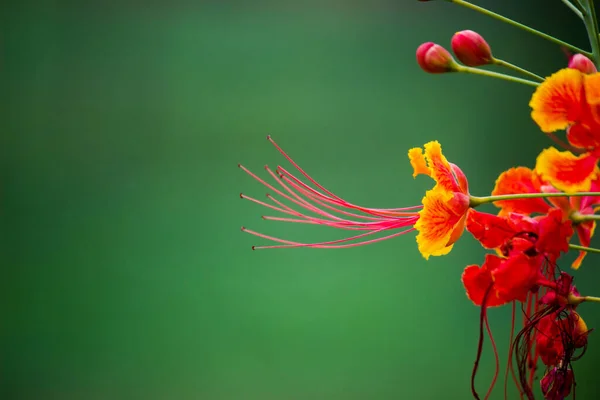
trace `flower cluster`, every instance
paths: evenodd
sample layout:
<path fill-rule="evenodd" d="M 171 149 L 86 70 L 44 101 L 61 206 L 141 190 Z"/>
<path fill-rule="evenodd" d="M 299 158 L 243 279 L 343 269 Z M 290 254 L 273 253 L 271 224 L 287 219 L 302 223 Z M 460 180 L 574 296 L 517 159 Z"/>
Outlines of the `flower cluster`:
<path fill-rule="evenodd" d="M 407 152 L 414 176 L 427 175 L 434 181 L 432 188 L 425 193 L 420 204 L 401 208 L 371 208 L 353 204 L 328 190 L 304 171 L 271 137 L 267 138 L 292 166 L 295 172 L 279 166 L 274 170 L 264 167 L 271 181 L 265 180 L 241 165 L 241 169 L 271 191 L 265 202 L 241 193 L 243 198 L 277 212 L 281 216 L 263 216 L 266 220 L 322 225 L 350 232 L 338 239 L 324 242 L 304 243 L 269 236 L 242 227 L 242 231 L 277 243 L 252 249 L 308 247 L 317 248 L 345 248 L 378 242 L 416 231 L 417 248 L 424 258 L 448 254 L 466 230 L 489 252 L 482 263 L 467 266 L 462 273 L 462 280 L 467 298 L 480 309 L 478 352 L 471 380 L 472 395 L 479 400 L 475 380 L 486 330 L 496 354 L 496 374 L 487 391 L 486 398 L 491 394 L 498 374 L 498 357 L 487 318 L 488 308 L 511 305 L 513 312 L 510 342 L 511 351 L 507 361 L 506 377 L 510 374 L 522 397 L 534 399 L 534 390 L 541 390 L 545 399 L 558 400 L 575 394 L 575 375 L 572 363 L 584 354 L 590 331 L 576 308 L 583 302 L 600 302 L 600 298 L 579 295 L 572 275 L 560 270 L 561 258 L 570 251 L 579 251 L 571 269 L 579 269 L 587 253 L 600 251 L 590 247 L 600 207 L 600 77 L 596 67 L 600 62 L 600 38 L 592 0 L 562 1 L 584 21 L 589 34 L 592 52 L 585 51 L 463 0 L 448 0 L 510 24 L 554 42 L 574 53 L 565 68 L 544 78 L 492 55 L 491 47 L 481 35 L 469 30 L 456 33 L 451 40 L 452 54 L 442 46 L 431 42 L 423 43 L 416 51 L 417 64 L 427 73 L 470 73 L 528 85 L 534 88 L 530 100 L 531 116 L 541 131 L 555 142 L 557 146 L 542 149 L 533 165 L 512 167 L 500 173 L 490 195 L 482 197 L 471 195 L 467 178 L 461 169 L 443 156 L 441 144 L 435 140 Z M 499 66 L 524 75 L 527 79 L 482 69 L 486 65 Z M 493 212 L 483 212 L 475 208 L 492 203 L 497 209 Z M 516 320 L 523 325 L 515 336 Z M 536 375 L 540 364 L 544 367 L 541 376 Z M 565 130 L 564 140 L 556 134 Z M 539 389 L 535 389 L 535 379 L 539 379 Z"/>

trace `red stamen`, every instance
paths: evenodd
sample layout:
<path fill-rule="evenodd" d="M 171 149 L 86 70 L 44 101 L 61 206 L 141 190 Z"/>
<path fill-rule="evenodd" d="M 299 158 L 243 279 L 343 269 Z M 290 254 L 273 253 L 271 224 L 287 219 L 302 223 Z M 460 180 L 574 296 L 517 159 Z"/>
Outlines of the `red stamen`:
<path fill-rule="evenodd" d="M 359 239 L 379 232 L 383 230 L 373 231 L 347 238 L 317 243 L 300 243 L 277 238 L 259 233 L 242 227 L 241 231 L 273 241 L 281 243 L 285 243 L 285 245 L 263 246 L 253 246 L 253 250 L 265 249 L 305 247 L 318 248 L 345 248 L 354 247 L 362 245 L 374 243 L 402 235 L 403 234 L 413 231 L 415 229 L 412 228 L 386 236 L 357 243 L 338 245 L 335 244 Z"/>
<path fill-rule="evenodd" d="M 486 392 L 485 400 L 487 400 L 491 394 L 496 382 L 499 372 L 499 358 L 497 348 L 489 325 L 489 321 L 486 317 L 485 323 L 487 332 L 491 342 L 495 359 L 495 373 L 487 393 Z"/>
<path fill-rule="evenodd" d="M 520 399 L 523 399 L 523 393 L 521 389 L 513 367 L 512 356 L 512 348 L 514 336 L 515 323 L 516 315 L 516 302 L 513 300 L 512 304 L 511 323 L 510 334 L 508 356 L 508 360 L 504 380 L 504 396 L 505 400 L 507 400 L 508 376 L 510 370 L 512 379 L 519 391 L 519 395 Z"/>
<path fill-rule="evenodd" d="M 480 398 L 476 390 L 475 385 L 475 379 L 477 371 L 483 348 L 484 336 L 484 324 L 487 320 L 487 314 L 486 316 L 487 306 L 487 299 L 493 287 L 493 282 L 488 288 L 485 293 L 482 300 L 480 316 L 479 337 L 477 353 L 471 378 L 471 390 L 473 395 L 475 399 L 480 400 Z"/>
<path fill-rule="evenodd" d="M 349 231 L 367 231 L 361 234 L 336 240 L 313 243 L 302 243 L 273 237 L 244 228 L 241 230 L 253 235 L 283 244 L 271 246 L 253 246 L 254 249 L 301 247 L 324 248 L 345 248 L 374 243 L 412 232 L 419 216 L 417 211 L 423 206 L 384 209 L 363 207 L 355 205 L 330 192 L 313 179 L 292 160 L 270 137 L 266 137 L 288 161 L 308 180 L 310 184 L 305 183 L 280 166 L 274 171 L 265 166 L 267 172 L 276 183 L 276 185 L 267 182 L 243 166 L 238 164 L 243 171 L 274 193 L 266 195 L 272 204 L 241 194 L 240 197 L 291 217 L 263 216 L 263 219 L 273 221 L 322 225 Z M 402 230 L 378 238 L 363 240 L 369 236 L 383 232 L 398 229 Z"/>

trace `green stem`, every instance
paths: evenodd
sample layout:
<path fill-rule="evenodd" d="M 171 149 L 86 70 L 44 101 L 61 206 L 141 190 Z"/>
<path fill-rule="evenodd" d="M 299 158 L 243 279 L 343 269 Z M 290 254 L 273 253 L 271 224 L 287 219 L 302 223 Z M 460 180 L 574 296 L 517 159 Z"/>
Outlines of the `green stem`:
<path fill-rule="evenodd" d="M 591 57 L 597 67 L 600 66 L 600 42 L 598 28 L 598 23 L 596 17 L 595 9 L 593 0 L 584 0 L 585 13 L 584 14 L 584 22 L 592 50 Z"/>
<path fill-rule="evenodd" d="M 568 302 L 570 305 L 577 306 L 582 303 L 585 302 L 593 302 L 600 303 L 600 297 L 588 296 L 577 296 L 571 293 L 568 296 Z"/>
<path fill-rule="evenodd" d="M 524 69 L 513 64 L 503 60 L 495 58 L 493 58 L 492 61 L 493 64 L 510 69 L 517 72 L 527 76 L 530 78 L 541 81 L 544 81 L 544 78 L 527 70 Z"/>
<path fill-rule="evenodd" d="M 570 214 L 570 219 L 575 223 L 579 223 L 587 221 L 599 221 L 600 219 L 600 215 L 594 214 L 582 214 L 578 212 L 574 212 Z"/>
<path fill-rule="evenodd" d="M 523 84 L 535 87 L 539 86 L 539 83 L 503 74 L 471 67 L 462 66 L 458 66 L 454 68 L 456 72 L 463 72 L 468 73 L 490 77 Z"/>
<path fill-rule="evenodd" d="M 534 199 L 537 198 L 566 197 L 573 197 L 600 196 L 600 192 L 578 192 L 572 193 L 555 192 L 551 193 L 531 193 L 511 194 L 492 196 L 479 197 L 475 196 L 470 196 L 470 207 L 476 207 L 482 204 L 491 203 L 498 201 L 509 200 Z"/>
<path fill-rule="evenodd" d="M 562 1 L 567 7 L 571 9 L 571 11 L 577 15 L 580 19 L 582 19 L 584 18 L 582 12 L 574 5 L 568 0 L 562 0 Z"/>
<path fill-rule="evenodd" d="M 600 303 L 600 299 L 599 297 L 589 296 L 584 296 L 583 299 L 583 301 L 590 302 L 596 302 Z"/>
<path fill-rule="evenodd" d="M 521 29 L 557 44 L 578 53 L 591 57 L 592 54 L 577 47 L 539 31 L 493 12 L 463 0 L 448 0 L 446 1 L 460 5 L 478 12 Z"/>
<path fill-rule="evenodd" d="M 600 254 L 600 249 L 592 248 L 574 244 L 569 244 L 569 248 L 573 250 L 583 251 L 589 253 L 595 253 Z"/>

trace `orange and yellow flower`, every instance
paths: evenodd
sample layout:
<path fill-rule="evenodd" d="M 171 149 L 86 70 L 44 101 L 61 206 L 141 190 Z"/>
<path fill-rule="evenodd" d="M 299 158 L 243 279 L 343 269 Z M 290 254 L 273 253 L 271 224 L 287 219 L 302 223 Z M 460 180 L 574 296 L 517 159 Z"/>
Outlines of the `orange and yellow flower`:
<path fill-rule="evenodd" d="M 423 208 L 419 213 L 419 218 L 415 225 L 415 229 L 419 232 L 416 239 L 419 251 L 427 259 L 431 256 L 437 256 L 447 254 L 452 249 L 453 245 L 463 233 L 470 200 L 467 180 L 463 172 L 456 165 L 449 162 L 442 153 L 441 144 L 435 140 L 424 145 L 424 151 L 420 148 L 413 148 L 409 150 L 408 155 L 414 170 L 413 177 L 421 174 L 428 175 L 437 182 L 434 188 L 428 191 L 422 201 Z"/>
<path fill-rule="evenodd" d="M 600 175 L 600 171 L 597 166 L 600 154 L 600 73 L 586 74 L 576 69 L 567 68 L 559 71 L 546 79 L 537 89 L 533 95 L 530 104 L 532 111 L 531 116 L 544 133 L 550 133 L 560 130 L 567 129 L 567 139 L 572 147 L 581 151 L 579 155 L 574 154 L 570 151 L 559 151 L 552 147 L 544 150 L 538 157 L 536 171 L 558 189 L 570 193 L 589 190 L 592 180 Z"/>

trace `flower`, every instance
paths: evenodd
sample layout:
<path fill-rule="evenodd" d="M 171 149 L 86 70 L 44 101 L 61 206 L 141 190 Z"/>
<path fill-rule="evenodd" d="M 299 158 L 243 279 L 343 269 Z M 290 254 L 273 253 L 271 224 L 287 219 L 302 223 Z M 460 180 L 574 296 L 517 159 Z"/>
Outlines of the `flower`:
<path fill-rule="evenodd" d="M 442 255 L 448 253 L 463 231 L 469 204 L 468 184 L 465 176 L 457 166 L 448 162 L 441 152 L 441 145 L 436 141 L 425 144 L 425 154 L 421 148 L 414 148 L 409 151 L 409 159 L 414 171 L 413 175 L 426 174 L 436 181 L 435 187 L 427 192 L 421 205 L 402 208 L 370 208 L 354 205 L 329 191 L 312 178 L 289 157 L 269 136 L 267 138 L 307 182 L 295 176 L 283 167 L 279 165 L 274 172 L 266 165 L 265 170 L 274 180 L 276 184 L 270 184 L 240 164 L 242 170 L 273 192 L 267 195 L 268 203 L 243 194 L 240 197 L 286 215 L 285 217 L 263 216 L 265 220 L 322 225 L 360 233 L 352 236 L 330 241 L 311 243 L 302 243 L 270 236 L 242 227 L 242 231 L 282 244 L 269 246 L 254 246 L 252 249 L 302 247 L 325 248 L 344 248 L 373 243 L 418 230 L 417 241 L 419 250 L 426 259 L 432 255 Z M 386 236 L 372 236 L 385 232 Z"/>
<path fill-rule="evenodd" d="M 436 183 L 433 189 L 427 191 L 422 201 L 423 208 L 419 213 L 419 218 L 415 225 L 415 229 L 419 232 L 416 238 L 419 250 L 426 260 L 431 256 L 437 256 L 447 254 L 452 249 L 453 245 L 460 237 L 464 230 L 467 213 L 470 207 L 470 198 L 467 179 L 458 166 L 448 162 L 442 153 L 441 144 L 435 140 L 424 145 L 424 151 L 420 148 L 413 148 L 409 150 L 408 155 L 414 170 L 413 177 L 422 174 L 430 176 Z"/>
<path fill-rule="evenodd" d="M 512 212 L 527 215 L 548 213 L 553 208 L 562 209 L 564 218 L 589 215 L 594 214 L 595 208 L 600 202 L 600 197 L 594 196 L 576 196 L 568 197 L 551 197 L 546 199 L 538 198 L 496 201 L 495 205 L 500 208 L 500 215 L 506 215 Z M 523 167 L 512 168 L 502 173 L 496 181 L 492 195 L 501 195 L 523 193 L 548 193 L 558 191 L 539 175 L 536 165 L 536 171 Z M 590 220 L 574 221 L 574 226 L 576 230 L 581 246 L 589 247 L 596 225 L 595 221 Z M 571 266 L 576 269 L 580 266 L 583 259 L 587 253 L 582 250 Z M 600 189 L 600 178 L 596 178 L 590 183 L 590 188 L 595 191 Z"/>
<path fill-rule="evenodd" d="M 556 286 L 542 272 L 542 265 L 549 260 L 551 263 L 559 257 L 561 253 L 568 250 L 568 241 L 573 232 L 569 221 L 562 221 L 562 210 L 551 210 L 547 215 L 533 218 L 513 213 L 503 217 L 471 210 L 468 214 L 467 229 L 485 248 L 496 249 L 500 255 L 488 254 L 482 266 L 472 265 L 466 267 L 461 278 L 468 298 L 477 306 L 493 307 L 513 301 L 525 301 L 529 292 L 540 286 Z M 492 290 L 484 304 L 484 293 Z M 554 273 L 550 270 L 549 275 Z"/>
<path fill-rule="evenodd" d="M 531 116 L 543 132 L 549 133 L 568 128 L 567 139 L 574 149 L 580 149 L 582 154 L 576 155 L 569 151 L 561 152 L 552 147 L 543 151 L 538 158 L 536 170 L 547 180 L 558 189 L 570 192 L 589 190 L 591 182 L 600 174 L 597 164 L 600 154 L 600 85 L 600 73 L 586 74 L 577 69 L 565 68 L 552 75 L 539 85 L 532 97 L 530 103 L 532 110 Z"/>
<path fill-rule="evenodd" d="M 312 178 L 301 168 L 268 135 L 267 139 L 308 182 L 303 181 L 281 166 L 277 167 L 274 173 L 268 166 L 264 168 L 274 181 L 272 185 L 241 165 L 237 165 L 246 173 L 273 192 L 266 197 L 271 202 L 265 202 L 243 194 L 240 197 L 285 215 L 287 217 L 263 216 L 265 220 L 321 225 L 358 233 L 351 236 L 335 240 L 312 243 L 302 243 L 273 237 L 242 227 L 242 231 L 263 238 L 280 243 L 280 245 L 262 246 L 253 246 L 253 249 L 303 247 L 322 248 L 341 248 L 358 246 L 381 241 L 405 234 L 414 230 L 413 226 L 419 217 L 417 211 L 421 206 L 401 208 L 369 208 L 352 204 L 329 191 Z M 386 234 L 383 236 L 375 236 L 382 233 Z"/>

